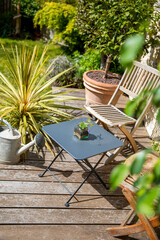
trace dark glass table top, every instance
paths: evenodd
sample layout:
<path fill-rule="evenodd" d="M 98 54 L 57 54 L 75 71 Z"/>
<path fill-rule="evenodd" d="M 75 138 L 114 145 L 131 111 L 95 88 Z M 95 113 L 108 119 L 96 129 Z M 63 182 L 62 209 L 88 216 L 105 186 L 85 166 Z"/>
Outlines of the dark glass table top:
<path fill-rule="evenodd" d="M 82 160 L 99 154 L 122 146 L 123 142 L 119 139 L 110 133 L 108 132 L 100 126 L 91 121 L 94 125 L 91 127 L 89 127 L 89 135 L 88 139 L 83 140 L 77 139 L 79 138 L 73 135 L 74 131 L 74 127 L 76 127 L 79 123 L 83 121 L 87 122 L 87 118 L 78 118 L 80 119 L 76 119 L 55 124 L 47 125 L 42 128 L 45 133 L 52 139 L 62 148 L 71 155 L 74 159 L 78 160 Z"/>

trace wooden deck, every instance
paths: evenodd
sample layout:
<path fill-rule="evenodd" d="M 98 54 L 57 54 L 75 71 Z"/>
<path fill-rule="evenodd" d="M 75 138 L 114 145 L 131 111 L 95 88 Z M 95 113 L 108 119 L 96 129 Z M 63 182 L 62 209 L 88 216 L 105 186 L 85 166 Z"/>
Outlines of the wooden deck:
<path fill-rule="evenodd" d="M 87 183 L 85 183 L 76 196 L 78 200 L 73 199 L 68 209 L 64 205 L 70 196 L 66 191 L 52 176 L 49 172 L 42 178 L 37 175 L 42 172 L 52 159 L 51 153 L 45 148 L 38 156 L 33 149 L 28 152 L 26 161 L 17 165 L 0 165 L 0 240 L 39 240 L 43 239 L 64 240 L 101 240 L 124 239 L 148 239 L 147 235 L 143 233 L 124 238 L 115 238 L 109 235 L 106 230 L 108 226 L 114 226 L 120 224 L 128 212 L 130 208 L 127 202 L 123 196 L 120 188 L 114 192 L 106 191 L 103 187 L 94 177 L 90 177 Z M 86 174 L 68 154 L 64 153 L 63 157 L 57 159 L 52 169 L 57 177 L 72 191 L 74 191 Z M 98 172 L 105 182 L 108 183 L 109 175 L 114 166 L 125 159 L 125 155 L 119 155 L 114 163 L 104 166 L 104 162 L 99 165 Z M 136 139 L 141 147 L 148 147 L 150 143 L 147 133 L 144 127 L 140 127 L 136 135 Z M 76 111 L 76 117 L 87 116 L 85 112 Z M 72 103 L 75 105 L 83 106 L 84 100 Z M 84 91 L 79 91 L 75 94 L 84 97 Z M 122 96 L 120 107 L 124 107 L 124 99 Z M 90 159 L 92 163 L 96 162 L 97 156 Z"/>

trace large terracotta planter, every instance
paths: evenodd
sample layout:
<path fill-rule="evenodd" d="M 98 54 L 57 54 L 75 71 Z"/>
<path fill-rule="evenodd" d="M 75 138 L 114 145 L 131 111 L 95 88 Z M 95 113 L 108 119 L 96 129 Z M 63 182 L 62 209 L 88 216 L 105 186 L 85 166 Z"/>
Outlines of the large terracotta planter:
<path fill-rule="evenodd" d="M 107 104 L 112 96 L 114 92 L 118 85 L 109 84 L 96 81 L 97 80 L 92 79 L 87 76 L 87 73 L 94 71 L 99 71 L 103 72 L 105 71 L 97 70 L 92 70 L 84 73 L 83 78 L 83 83 L 85 87 L 85 92 L 86 104 Z M 115 98 L 113 105 L 114 104 L 116 104 L 120 95 L 120 93 L 116 100 Z M 116 76 L 115 77 L 120 75 L 113 73 L 109 73 Z"/>

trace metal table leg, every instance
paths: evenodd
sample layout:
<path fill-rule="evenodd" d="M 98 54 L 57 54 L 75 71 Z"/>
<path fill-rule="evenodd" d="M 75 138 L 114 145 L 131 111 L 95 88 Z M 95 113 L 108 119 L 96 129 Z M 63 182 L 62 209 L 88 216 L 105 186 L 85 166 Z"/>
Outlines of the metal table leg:
<path fill-rule="evenodd" d="M 106 186 L 106 185 L 99 175 L 97 173 L 95 170 L 95 167 L 92 167 L 92 166 L 88 161 L 87 159 L 85 160 L 87 164 L 90 168 L 92 171 L 92 173 L 94 173 L 98 179 L 107 190 L 109 189 L 109 186 Z"/>
<path fill-rule="evenodd" d="M 69 203 L 74 196 L 79 190 L 82 186 L 92 173 L 94 173 L 99 180 L 105 188 L 106 189 L 108 190 L 110 188 L 107 186 L 106 185 L 100 177 L 95 170 L 95 169 L 101 161 L 105 155 L 105 153 L 104 153 L 99 160 L 95 165 L 93 168 L 90 163 L 89 163 L 87 159 L 83 160 L 85 161 L 87 166 L 90 167 L 91 171 L 90 170 L 87 176 L 75 191 L 68 200 L 65 205 L 67 207 L 69 207 Z M 79 162 L 77 159 L 76 161 L 79 163 Z M 83 163 L 80 163 L 80 167 L 81 165 Z"/>
<path fill-rule="evenodd" d="M 61 150 L 55 157 L 49 165 L 44 171 L 44 172 L 38 175 L 39 177 L 43 177 L 46 172 L 49 171 L 52 175 L 71 195 L 71 196 L 68 200 L 65 205 L 67 207 L 69 207 L 69 203 L 74 196 L 75 198 L 75 195 L 83 185 L 92 173 L 95 174 L 95 175 L 99 180 L 105 188 L 106 189 L 108 190 L 109 188 L 103 181 L 100 176 L 99 176 L 95 170 L 98 165 L 106 154 L 104 153 L 95 165 L 93 168 L 92 166 L 87 159 L 86 159 L 79 161 L 75 159 L 78 164 L 83 168 L 81 169 L 87 169 L 88 173 L 87 177 L 83 180 L 83 181 L 75 191 L 74 193 L 70 192 L 70 190 L 55 176 L 50 170 L 50 168 L 55 161 L 62 152 L 63 150 L 62 148 Z M 90 170 L 90 172 L 85 166 L 84 168 L 84 163 L 91 169 Z M 82 162 L 84 162 L 83 165 Z"/>
<path fill-rule="evenodd" d="M 76 190 L 71 196 L 68 200 L 65 205 L 67 207 L 69 207 L 69 203 L 74 196 L 79 190 L 85 182 L 89 177 L 90 176 L 92 172 L 90 171 L 88 175 L 87 176 L 79 186 Z"/>
<path fill-rule="evenodd" d="M 51 166 L 62 152 L 63 150 L 62 148 L 60 151 L 55 157 L 49 165 L 44 171 L 44 172 L 38 175 L 39 177 L 43 177 L 45 173 L 49 170 Z"/>
<path fill-rule="evenodd" d="M 53 173 L 50 169 L 51 166 L 62 152 L 64 149 L 61 149 L 61 150 L 55 157 L 49 165 L 44 171 L 43 173 L 38 175 L 39 177 L 43 177 L 46 172 L 49 171 L 52 176 L 67 190 L 69 194 L 73 195 L 71 191 L 59 180 L 61 179 L 57 179 L 59 178 L 55 176 L 57 175 L 53 174 Z M 76 196 L 75 199 L 77 200 Z"/>

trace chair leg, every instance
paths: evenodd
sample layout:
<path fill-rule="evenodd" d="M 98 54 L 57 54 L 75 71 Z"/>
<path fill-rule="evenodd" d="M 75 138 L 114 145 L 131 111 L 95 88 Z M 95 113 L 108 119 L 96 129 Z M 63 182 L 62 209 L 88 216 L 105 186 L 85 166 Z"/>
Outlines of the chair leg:
<path fill-rule="evenodd" d="M 112 161 L 113 159 L 114 161 L 114 159 L 124 148 L 128 143 L 128 138 L 127 136 L 124 142 L 123 146 L 117 149 L 112 153 L 109 153 L 109 157 L 108 158 L 105 162 L 105 165 Z M 136 143 L 134 144 L 132 144 L 134 142 L 136 142 L 134 140 L 132 137 L 133 140 L 132 143 L 130 141 L 129 142 L 131 143 L 133 148 L 136 153 L 138 150 L 137 145 L 136 147 Z"/>
<path fill-rule="evenodd" d="M 124 236 L 138 233 L 143 232 L 145 231 L 144 227 L 142 223 L 139 223 L 135 224 L 124 226 L 115 227 L 107 228 L 107 230 L 111 235 L 116 236 Z M 160 224 L 158 217 L 153 217 L 155 218 L 151 218 L 149 221 L 153 228 L 159 226 Z M 155 239 L 157 240 L 159 238 L 149 238 L 152 239 L 152 240 Z"/>
<path fill-rule="evenodd" d="M 158 240 L 158 238 L 151 224 L 150 225 L 150 221 L 144 216 L 143 215 L 136 212 L 136 202 L 132 192 L 127 188 L 122 188 L 124 189 L 122 191 L 124 195 L 132 207 L 135 211 L 143 226 L 148 235 L 151 240 Z"/>
<path fill-rule="evenodd" d="M 136 152 L 138 151 L 138 148 L 136 143 L 133 137 L 132 138 L 132 134 L 128 131 L 124 125 L 118 127 L 124 134 L 131 144 L 135 153 Z M 108 125 L 98 119 L 96 123 L 98 124 L 102 124 L 103 128 L 108 131 L 109 130 Z"/>
<path fill-rule="evenodd" d="M 124 126 L 120 126 L 119 128 L 125 135 L 131 144 L 132 146 L 134 151 L 137 152 L 138 150 L 138 148 L 134 139 L 132 136 L 132 135 Z"/>
<path fill-rule="evenodd" d="M 106 124 L 102 122 L 101 122 L 104 129 L 108 131 L 109 129 L 107 125 L 108 124 Z"/>
<path fill-rule="evenodd" d="M 131 209 L 124 220 L 121 224 L 120 226 L 125 226 L 132 217 L 132 220 L 135 215 L 136 215 L 134 209 Z"/>
<path fill-rule="evenodd" d="M 125 139 L 124 144 L 121 148 L 116 149 L 112 154 L 108 154 L 110 155 L 106 161 L 105 160 L 105 164 L 108 164 L 110 162 L 121 152 L 128 142 L 129 141 L 133 148 L 134 152 L 137 152 L 138 150 L 138 148 L 134 139 L 129 131 L 123 126 L 119 127 L 119 129 L 123 132 L 126 137 L 126 141 Z M 107 125 L 108 124 L 106 124 L 99 120 L 97 120 L 97 124 L 102 124 L 103 128 L 108 131 L 109 129 Z"/>
<path fill-rule="evenodd" d="M 114 160 L 114 159 L 124 148 L 127 144 L 128 142 L 128 140 L 125 140 L 123 146 L 117 149 L 112 153 L 109 153 L 109 156 L 105 162 L 105 166 L 107 164 L 113 160 Z"/>
<path fill-rule="evenodd" d="M 156 227 L 160 224 L 158 217 L 154 217 L 150 219 L 149 220 L 142 215 L 137 213 L 137 215 L 139 218 L 141 222 L 139 223 L 125 226 L 122 224 L 121 226 L 107 229 L 111 235 L 116 236 L 123 236 L 137 233 L 141 232 L 146 231 L 150 239 L 151 240 L 158 240 L 158 238 L 153 228 Z M 124 195 L 136 213 L 136 205 L 134 197 L 132 193 L 129 189 L 125 188 L 122 191 Z M 126 222 L 127 221 L 124 221 L 124 225 Z"/>

